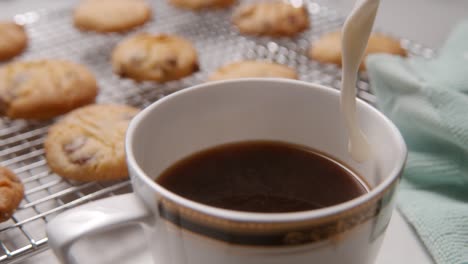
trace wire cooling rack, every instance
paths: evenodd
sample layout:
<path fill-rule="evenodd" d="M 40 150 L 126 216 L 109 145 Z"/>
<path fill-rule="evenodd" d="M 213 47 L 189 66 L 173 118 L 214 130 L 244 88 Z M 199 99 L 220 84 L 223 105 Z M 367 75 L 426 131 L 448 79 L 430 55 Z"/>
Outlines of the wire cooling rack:
<path fill-rule="evenodd" d="M 59 9 L 30 12 L 15 16 L 16 21 L 25 25 L 30 38 L 30 45 L 27 51 L 20 59 L 55 58 L 64 58 L 87 65 L 96 75 L 100 88 L 98 102 L 108 102 L 123 103 L 143 108 L 170 93 L 205 81 L 210 72 L 228 62 L 244 59 L 255 59 L 272 61 L 291 66 L 297 70 L 301 80 L 327 85 L 338 89 L 340 82 L 340 71 L 336 66 L 317 63 L 307 58 L 307 50 L 310 44 L 325 32 L 338 29 L 344 21 L 335 11 L 324 6 L 325 1 L 306 1 L 310 14 L 312 26 L 310 30 L 293 39 L 282 38 L 278 39 L 248 37 L 238 34 L 229 22 L 232 9 L 194 13 L 176 9 L 159 0 L 152 3 L 155 15 L 155 19 L 136 31 L 164 32 L 182 35 L 192 41 L 198 50 L 201 70 L 190 77 L 164 84 L 140 83 L 121 79 L 112 73 L 109 62 L 112 48 L 119 40 L 132 33 L 103 35 L 79 32 L 71 24 L 72 7 Z M 69 181 L 51 172 L 47 166 L 44 156 L 43 142 L 49 125 L 54 121 L 44 122 L 14 121 L 3 118 L 0 121 L 0 165 L 10 168 L 20 177 L 25 187 L 25 197 L 12 219 L 0 224 L 0 263 L 13 263 L 47 248 L 46 223 L 57 214 L 67 209 L 98 198 L 130 192 L 130 184 L 128 180 L 109 183 L 88 182 L 84 183 Z M 428 57 L 434 55 L 431 50 L 403 39 L 401 44 L 413 55 Z M 358 96 L 369 102 L 374 102 L 374 97 L 370 92 L 366 76 L 362 75 L 357 85 L 359 89 Z"/>

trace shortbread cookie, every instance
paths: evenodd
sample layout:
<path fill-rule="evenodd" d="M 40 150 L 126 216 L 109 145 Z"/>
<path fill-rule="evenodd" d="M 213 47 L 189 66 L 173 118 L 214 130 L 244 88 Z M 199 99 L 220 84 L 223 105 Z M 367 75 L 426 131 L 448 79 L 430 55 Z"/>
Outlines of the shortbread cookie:
<path fill-rule="evenodd" d="M 98 90 L 96 81 L 92 73 L 83 66 L 78 64 L 62 60 L 40 60 L 32 61 L 14 62 L 0 68 L 0 116 L 6 116 L 13 119 L 17 118 L 32 119 L 47 119 L 60 115 L 80 106 L 94 102 Z"/>
<path fill-rule="evenodd" d="M 198 65 L 197 52 L 189 41 L 179 36 L 162 34 L 154 35 L 147 33 L 140 33 L 121 42 L 114 50 L 112 56 L 112 65 L 114 72 L 123 77 L 127 77 L 139 81 L 148 81 L 165 82 L 180 79 L 193 73 L 198 70 Z"/>
<path fill-rule="evenodd" d="M 309 57 L 323 63 L 332 63 L 341 66 L 342 62 L 341 37 L 341 32 L 332 32 L 324 35 L 318 40 L 311 45 L 309 52 Z M 406 56 L 406 51 L 401 46 L 399 41 L 390 37 L 377 33 L 372 33 L 369 39 L 368 45 L 362 62 L 360 66 L 360 70 L 365 70 L 365 55 L 376 53 L 388 53 L 402 56 Z"/>
<path fill-rule="evenodd" d="M 242 61 L 228 64 L 220 68 L 209 77 L 209 81 L 214 81 L 231 79 L 248 78 L 258 77 L 269 78 L 280 78 L 297 79 L 298 77 L 296 72 L 292 69 L 287 66 L 275 63 L 260 61 Z"/>
<path fill-rule="evenodd" d="M 170 3 L 178 7 L 183 8 L 195 10 L 197 10 L 205 8 L 224 8 L 229 6 L 233 4 L 236 0 L 169 0 Z"/>
<path fill-rule="evenodd" d="M 23 52 L 23 51 L 27 46 L 27 35 L 24 27 L 13 22 L 0 22 L 0 61 L 8 60 L 18 55 Z"/>
<path fill-rule="evenodd" d="M 10 170 L 4 167 L 0 167 L 0 222 L 6 221 L 11 217 L 23 198 L 24 192 L 24 188 L 22 184 L 15 174 Z"/>
<path fill-rule="evenodd" d="M 137 114 L 138 110 L 132 107 L 124 105 L 104 104 L 95 104 L 76 109 L 68 114 L 50 128 L 44 143 L 47 161 L 50 168 L 59 175 L 66 178 L 81 181 L 101 181 L 122 179 L 128 176 L 127 168 L 125 158 L 124 142 L 126 130 L 131 119 Z"/>
<path fill-rule="evenodd" d="M 145 23 L 151 18 L 152 12 L 150 6 L 143 0 L 82 0 L 74 11 L 74 23 L 76 27 L 80 29 L 101 32 L 121 32 L 130 30 Z"/>
<path fill-rule="evenodd" d="M 278 1 L 274 1 L 272 2 L 264 2 L 242 5 L 234 12 L 232 20 L 241 33 L 257 35 L 278 36 L 293 36 L 305 30 L 309 27 L 309 19 L 307 9 L 302 5 L 297 7 L 287 3 Z"/>

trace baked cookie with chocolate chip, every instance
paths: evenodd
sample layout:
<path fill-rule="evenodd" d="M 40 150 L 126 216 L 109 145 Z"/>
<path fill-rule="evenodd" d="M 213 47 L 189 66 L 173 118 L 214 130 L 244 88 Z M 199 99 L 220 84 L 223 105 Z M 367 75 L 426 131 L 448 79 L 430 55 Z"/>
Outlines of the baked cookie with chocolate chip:
<path fill-rule="evenodd" d="M 38 60 L 36 61 L 24 61 L 11 63 L 0 68 L 0 116 L 6 116 L 13 119 L 19 118 L 30 119 L 46 119 L 55 117 L 78 107 L 94 102 L 96 96 L 98 91 L 96 80 L 93 74 L 84 66 L 64 60 Z"/>
<path fill-rule="evenodd" d="M 102 181 L 122 179 L 128 177 L 127 167 L 125 159 L 124 140 L 126 131 L 130 121 L 138 111 L 137 109 L 126 105 L 106 104 L 94 104 L 72 111 L 50 128 L 44 144 L 47 162 L 52 171 L 63 177 L 74 180 L 81 181 Z"/>
<path fill-rule="evenodd" d="M 207 8 L 224 8 L 229 6 L 233 4 L 236 0 L 169 0 L 170 3 L 178 7 L 187 9 L 196 10 Z"/>
<path fill-rule="evenodd" d="M 147 33 L 141 33 L 124 40 L 116 46 L 112 54 L 112 65 L 114 72 L 122 77 L 127 77 L 137 81 L 154 81 L 162 83 L 168 81 L 180 79 L 189 75 L 198 70 L 198 62 L 197 53 L 195 49 L 189 41 L 179 36 L 163 34 L 155 35 Z"/>
<path fill-rule="evenodd" d="M 324 35 L 312 44 L 309 50 L 309 57 L 323 63 L 330 63 L 335 64 L 341 67 L 342 63 L 341 58 L 342 60 L 341 31 L 331 32 Z M 360 66 L 360 70 L 365 70 L 365 58 L 368 54 L 379 53 L 385 53 L 403 56 L 407 56 L 406 50 L 402 48 L 399 41 L 388 36 L 378 33 L 372 33 L 370 36 L 363 60 Z"/>
<path fill-rule="evenodd" d="M 27 35 L 24 27 L 13 22 L 0 22 L 0 61 L 8 60 L 18 55 L 24 51 L 27 46 Z"/>
<path fill-rule="evenodd" d="M 78 5 L 74 11 L 74 25 L 81 30 L 101 32 L 124 32 L 144 24 L 151 18 L 152 14 L 150 6 L 143 0 L 82 0 Z"/>
<path fill-rule="evenodd" d="M 241 33 L 253 35 L 274 36 L 293 36 L 305 30 L 309 27 L 309 18 L 307 10 L 304 5 L 297 6 L 287 3 L 279 1 L 272 1 L 270 2 L 262 2 L 242 5 L 234 11 L 232 21 Z"/>
<path fill-rule="evenodd" d="M 0 166 L 0 222 L 3 222 L 7 220 L 11 217 L 23 198 L 24 194 L 24 189 L 23 185 L 18 178 L 12 171 L 7 168 Z"/>
<path fill-rule="evenodd" d="M 298 78 L 297 74 L 295 70 L 287 66 L 275 63 L 262 61 L 241 61 L 225 65 L 220 68 L 209 77 L 209 81 L 215 81 L 232 79 L 247 78 L 259 77 L 266 78 L 281 78 L 296 79 Z"/>

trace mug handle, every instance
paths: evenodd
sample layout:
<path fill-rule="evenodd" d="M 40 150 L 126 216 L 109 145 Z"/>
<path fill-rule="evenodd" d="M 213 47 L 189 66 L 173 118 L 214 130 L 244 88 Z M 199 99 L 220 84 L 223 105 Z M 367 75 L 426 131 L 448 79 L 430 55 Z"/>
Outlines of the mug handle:
<path fill-rule="evenodd" d="M 135 194 L 130 193 L 106 198 L 91 202 L 66 211 L 58 215 L 48 223 L 46 229 L 49 245 L 61 263 L 72 263 L 72 258 L 69 252 L 71 245 L 83 236 L 94 233 L 113 229 L 131 224 L 139 224 L 144 225 L 148 223 L 152 217 L 150 210 L 143 204 Z"/>

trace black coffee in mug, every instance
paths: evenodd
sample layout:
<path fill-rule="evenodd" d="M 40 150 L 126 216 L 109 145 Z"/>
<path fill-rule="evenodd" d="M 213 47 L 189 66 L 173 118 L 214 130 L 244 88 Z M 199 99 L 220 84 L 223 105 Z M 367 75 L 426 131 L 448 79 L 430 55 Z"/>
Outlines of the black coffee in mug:
<path fill-rule="evenodd" d="M 185 198 L 211 206 L 233 210 L 266 213 L 294 212 L 317 209 L 334 205 L 353 199 L 368 192 L 368 188 L 362 179 L 349 169 L 333 159 L 306 147 L 275 141 L 248 141 L 218 146 L 196 153 L 174 164 L 160 175 L 156 182 L 167 189 Z"/>

